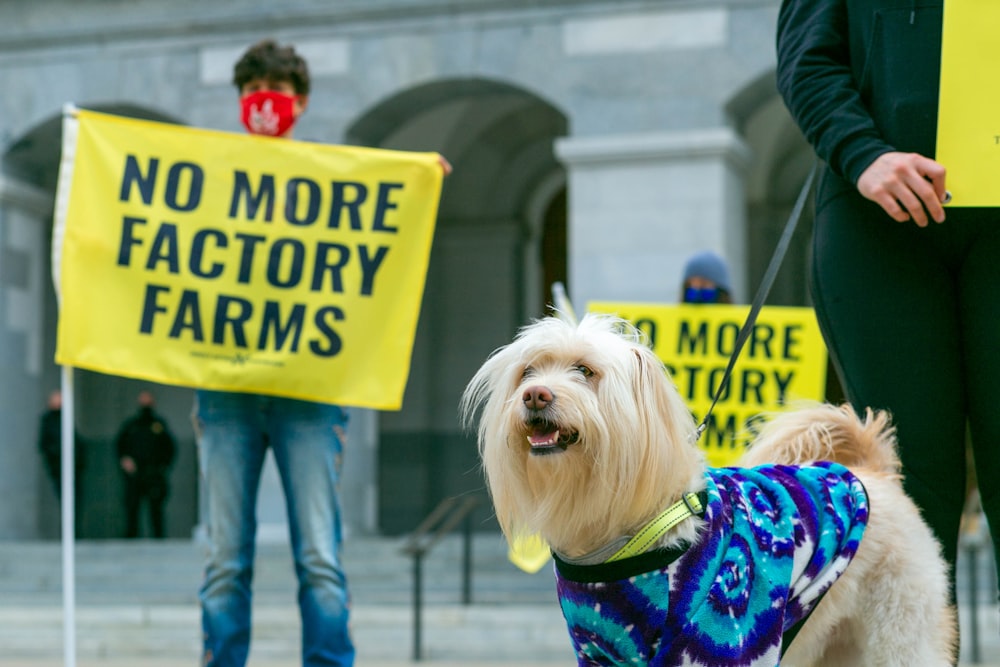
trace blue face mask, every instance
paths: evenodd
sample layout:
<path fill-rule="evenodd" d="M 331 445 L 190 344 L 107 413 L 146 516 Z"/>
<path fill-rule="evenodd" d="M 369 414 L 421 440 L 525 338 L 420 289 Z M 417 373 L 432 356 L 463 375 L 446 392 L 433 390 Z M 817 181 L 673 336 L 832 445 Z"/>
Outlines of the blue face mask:
<path fill-rule="evenodd" d="M 689 287 L 685 289 L 683 303 L 708 304 L 719 303 L 720 297 L 720 291 L 717 287 L 701 288 Z"/>

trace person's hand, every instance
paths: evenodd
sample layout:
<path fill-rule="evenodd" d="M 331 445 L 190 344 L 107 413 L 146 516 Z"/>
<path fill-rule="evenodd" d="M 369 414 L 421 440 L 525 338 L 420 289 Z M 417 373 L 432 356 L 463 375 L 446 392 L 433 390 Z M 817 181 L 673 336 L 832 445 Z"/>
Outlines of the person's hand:
<path fill-rule="evenodd" d="M 441 167 L 445 177 L 451 174 L 453 170 L 452 166 L 444 156 L 438 154 L 438 160 Z"/>
<path fill-rule="evenodd" d="M 120 459 L 120 465 L 122 469 L 127 475 L 131 475 L 135 474 L 137 468 L 134 460 L 130 457 L 127 456 Z"/>
<path fill-rule="evenodd" d="M 945 199 L 945 168 L 934 160 L 915 153 L 889 152 L 878 157 L 859 177 L 857 187 L 862 195 L 878 204 L 894 219 L 900 222 L 906 222 L 912 219 L 918 226 L 924 227 L 928 225 L 928 212 L 933 220 L 940 223 L 945 221 L 945 212 L 942 203 Z"/>

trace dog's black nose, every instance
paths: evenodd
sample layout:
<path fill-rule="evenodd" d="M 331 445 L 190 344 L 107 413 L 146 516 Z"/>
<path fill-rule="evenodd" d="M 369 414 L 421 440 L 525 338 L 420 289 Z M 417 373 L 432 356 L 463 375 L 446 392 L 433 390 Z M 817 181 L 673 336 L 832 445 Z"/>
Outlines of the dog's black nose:
<path fill-rule="evenodd" d="M 547 387 L 541 386 L 533 386 L 526 389 L 523 395 L 523 401 L 527 409 L 532 410 L 542 410 L 549 406 L 554 398 L 552 392 Z"/>

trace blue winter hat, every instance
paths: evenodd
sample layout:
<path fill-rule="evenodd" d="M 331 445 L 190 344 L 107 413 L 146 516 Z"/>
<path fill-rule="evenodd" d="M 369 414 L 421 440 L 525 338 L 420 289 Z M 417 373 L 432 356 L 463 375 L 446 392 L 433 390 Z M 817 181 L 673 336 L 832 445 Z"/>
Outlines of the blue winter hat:
<path fill-rule="evenodd" d="M 690 257 L 685 265 L 683 281 L 685 282 L 694 277 L 701 277 L 712 281 L 717 287 L 731 293 L 728 268 L 724 260 L 718 255 L 710 251 L 703 251 Z"/>

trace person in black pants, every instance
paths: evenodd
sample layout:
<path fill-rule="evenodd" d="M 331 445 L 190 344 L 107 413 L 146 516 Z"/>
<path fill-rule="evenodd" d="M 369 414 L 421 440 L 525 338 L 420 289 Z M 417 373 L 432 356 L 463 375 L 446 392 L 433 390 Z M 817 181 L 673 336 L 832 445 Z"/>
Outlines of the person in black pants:
<path fill-rule="evenodd" d="M 779 13 L 777 39 L 777 84 L 788 108 L 824 165 L 816 197 L 811 290 L 819 322 L 848 399 L 859 411 L 867 407 L 890 410 L 897 430 L 907 490 L 935 532 L 954 573 L 961 516 L 967 493 L 966 432 L 970 433 L 983 508 L 992 527 L 1000 526 L 1000 409 L 1000 217 L 998 210 L 959 208 L 945 210 L 945 167 L 934 159 L 941 52 L 942 0 L 783 0 Z M 999 531 L 994 531 L 995 554 L 1000 554 Z"/>
<path fill-rule="evenodd" d="M 138 394 L 139 411 L 121 426 L 117 440 L 117 452 L 125 483 L 124 500 L 126 515 L 126 538 L 139 537 L 139 513 L 143 499 L 148 503 L 152 535 L 157 538 L 165 537 L 164 507 L 169 493 L 168 471 L 176 455 L 175 442 L 165 421 L 153 411 L 154 399 L 150 391 L 143 391 Z"/>

